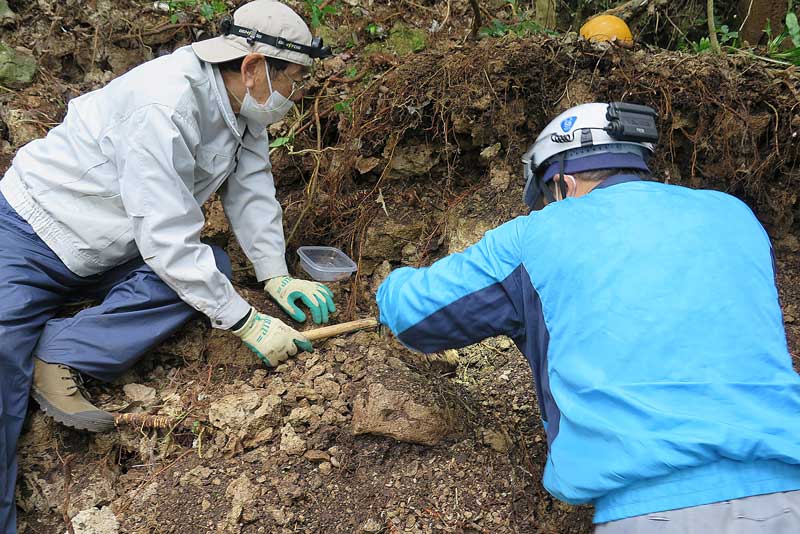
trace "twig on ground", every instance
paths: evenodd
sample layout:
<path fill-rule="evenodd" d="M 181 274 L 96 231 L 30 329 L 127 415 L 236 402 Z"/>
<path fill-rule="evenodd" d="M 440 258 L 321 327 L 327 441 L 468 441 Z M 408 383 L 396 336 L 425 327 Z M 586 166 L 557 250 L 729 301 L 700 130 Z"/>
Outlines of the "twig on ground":
<path fill-rule="evenodd" d="M 154 35 L 171 30 L 179 30 L 185 28 L 201 28 L 205 25 L 197 23 L 178 23 L 176 24 L 169 24 L 160 26 L 156 28 L 136 33 L 135 35 L 131 33 L 115 38 L 113 42 L 117 42 L 123 40 L 137 38 L 141 39 L 143 37 Z"/>
<path fill-rule="evenodd" d="M 469 0 L 469 2 L 474 14 L 471 31 L 469 35 L 469 39 L 476 39 L 478 35 L 480 28 L 482 25 L 482 20 L 480 11 L 480 7 L 477 0 Z"/>
<path fill-rule="evenodd" d="M 71 493 L 72 480 L 71 463 L 77 455 L 71 454 L 62 460 L 62 466 L 64 477 L 64 500 L 62 510 L 62 516 L 67 528 L 68 534 L 75 534 L 71 519 L 69 515 L 69 509 Z"/>

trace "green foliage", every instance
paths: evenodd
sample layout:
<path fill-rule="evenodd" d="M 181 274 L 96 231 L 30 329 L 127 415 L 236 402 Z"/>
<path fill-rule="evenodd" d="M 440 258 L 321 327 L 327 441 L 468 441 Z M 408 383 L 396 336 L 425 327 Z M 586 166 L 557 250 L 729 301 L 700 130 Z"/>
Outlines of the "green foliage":
<path fill-rule="evenodd" d="M 384 39 L 375 41 L 367 45 L 364 49 L 364 53 L 369 53 L 378 52 L 382 53 L 389 52 L 400 56 L 404 56 L 424 50 L 427 46 L 428 33 L 424 30 L 414 28 L 398 22 L 390 30 L 388 36 Z"/>
<path fill-rule="evenodd" d="M 768 21 L 764 31 L 768 35 L 767 50 L 767 56 L 773 59 L 790 63 L 800 66 L 800 27 L 797 16 L 793 11 L 786 14 L 785 23 L 786 28 L 779 34 L 773 37 L 771 25 Z M 794 47 L 784 51 L 784 44 L 788 38 Z"/>
<path fill-rule="evenodd" d="M 353 113 L 352 110 L 352 103 L 354 100 L 354 98 L 349 98 L 336 104 L 335 104 L 333 109 L 338 113 L 344 114 L 347 118 L 352 120 Z"/>
<path fill-rule="evenodd" d="M 311 26 L 315 29 L 322 25 L 325 19 L 329 15 L 333 15 L 338 13 L 338 8 L 332 5 L 324 5 L 327 0 L 304 0 L 311 14 Z"/>
<path fill-rule="evenodd" d="M 275 139 L 270 143 L 269 148 L 277 148 L 289 145 L 294 142 L 294 136 L 282 136 L 284 137 L 279 137 Z"/>
<path fill-rule="evenodd" d="M 785 20 L 787 31 L 795 47 L 800 47 L 800 23 L 798 23 L 798 19 L 797 15 L 793 12 L 788 12 Z"/>
<path fill-rule="evenodd" d="M 767 21 L 764 31 L 767 35 L 766 49 L 760 50 L 761 55 L 748 51 L 742 52 L 753 57 L 764 57 L 781 62 L 789 63 L 800 66 L 800 25 L 795 12 L 789 11 L 785 19 L 785 30 L 774 36 L 770 20 Z M 738 32 L 729 30 L 728 26 L 722 24 L 718 29 L 718 37 L 720 45 L 730 52 L 738 52 L 741 45 L 739 39 Z M 679 45 L 679 49 L 690 50 L 696 53 L 703 53 L 711 51 L 710 39 L 704 37 L 695 42 L 685 42 Z M 794 46 L 786 50 L 787 41 Z"/>
<path fill-rule="evenodd" d="M 521 9 L 518 0 L 506 0 L 508 6 L 511 10 L 511 21 L 507 22 L 497 19 L 493 19 L 489 25 L 481 29 L 479 33 L 480 37 L 502 37 L 506 35 L 510 35 L 521 37 L 537 34 L 557 35 L 557 32 L 544 28 L 533 19 L 534 15 L 533 11 L 525 9 Z"/>
<path fill-rule="evenodd" d="M 736 47 L 738 42 L 739 35 L 738 31 L 731 31 L 727 25 L 722 25 L 717 27 L 718 43 L 719 41 L 720 46 L 729 46 Z M 702 37 L 699 41 L 693 42 L 689 42 L 691 49 L 696 53 L 703 53 L 712 51 L 709 37 Z"/>
<path fill-rule="evenodd" d="M 366 31 L 369 37 L 374 40 L 384 39 L 387 35 L 385 28 L 377 23 L 371 22 L 366 26 Z"/>
<path fill-rule="evenodd" d="M 168 8 L 170 15 L 170 19 L 173 24 L 179 21 L 178 13 L 185 12 L 197 11 L 203 17 L 208 20 L 212 19 L 217 15 L 227 12 L 227 6 L 223 0 L 169 0 L 165 2 Z"/>

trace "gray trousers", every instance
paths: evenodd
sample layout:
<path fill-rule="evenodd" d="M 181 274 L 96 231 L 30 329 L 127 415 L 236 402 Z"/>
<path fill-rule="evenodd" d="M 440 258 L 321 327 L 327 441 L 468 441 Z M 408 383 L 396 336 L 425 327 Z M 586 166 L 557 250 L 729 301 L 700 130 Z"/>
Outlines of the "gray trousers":
<path fill-rule="evenodd" d="M 596 525 L 595 534 L 796 534 L 800 534 L 800 491 L 792 491 L 755 496 L 698 506 L 648 514 Z"/>

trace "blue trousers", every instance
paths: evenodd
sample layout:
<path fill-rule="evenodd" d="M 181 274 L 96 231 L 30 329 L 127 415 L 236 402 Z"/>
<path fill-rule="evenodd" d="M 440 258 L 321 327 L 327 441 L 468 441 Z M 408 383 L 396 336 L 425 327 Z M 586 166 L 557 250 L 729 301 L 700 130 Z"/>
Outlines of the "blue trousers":
<path fill-rule="evenodd" d="M 132 366 L 143 354 L 167 338 L 198 313 L 178 297 L 140 258 L 95 276 L 79 277 L 70 271 L 0 194 L 0 534 L 14 534 L 16 530 L 15 485 L 17 468 L 16 447 L 26 413 L 32 378 L 34 355 L 47 362 L 63 364 L 98 379 L 110 381 Z M 68 302 L 87 297 L 103 299 L 100 305 L 84 310 L 71 318 L 54 318 L 59 308 Z M 213 247 L 219 269 L 230 278 L 231 266 L 229 259 L 219 247 Z"/>

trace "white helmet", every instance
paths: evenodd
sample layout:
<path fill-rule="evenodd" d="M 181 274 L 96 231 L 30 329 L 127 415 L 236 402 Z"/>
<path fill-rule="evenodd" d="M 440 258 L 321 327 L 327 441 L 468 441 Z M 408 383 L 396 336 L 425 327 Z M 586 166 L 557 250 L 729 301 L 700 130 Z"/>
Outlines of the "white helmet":
<path fill-rule="evenodd" d="M 552 202 L 552 194 L 545 184 L 556 174 L 566 172 L 571 173 L 612 168 L 632 168 L 647 171 L 646 161 L 653 154 L 658 135 L 655 122 L 656 112 L 651 107 L 624 103 L 588 103 L 568 109 L 548 124 L 523 156 L 525 183 L 524 200 L 531 209 L 543 193 Z"/>

